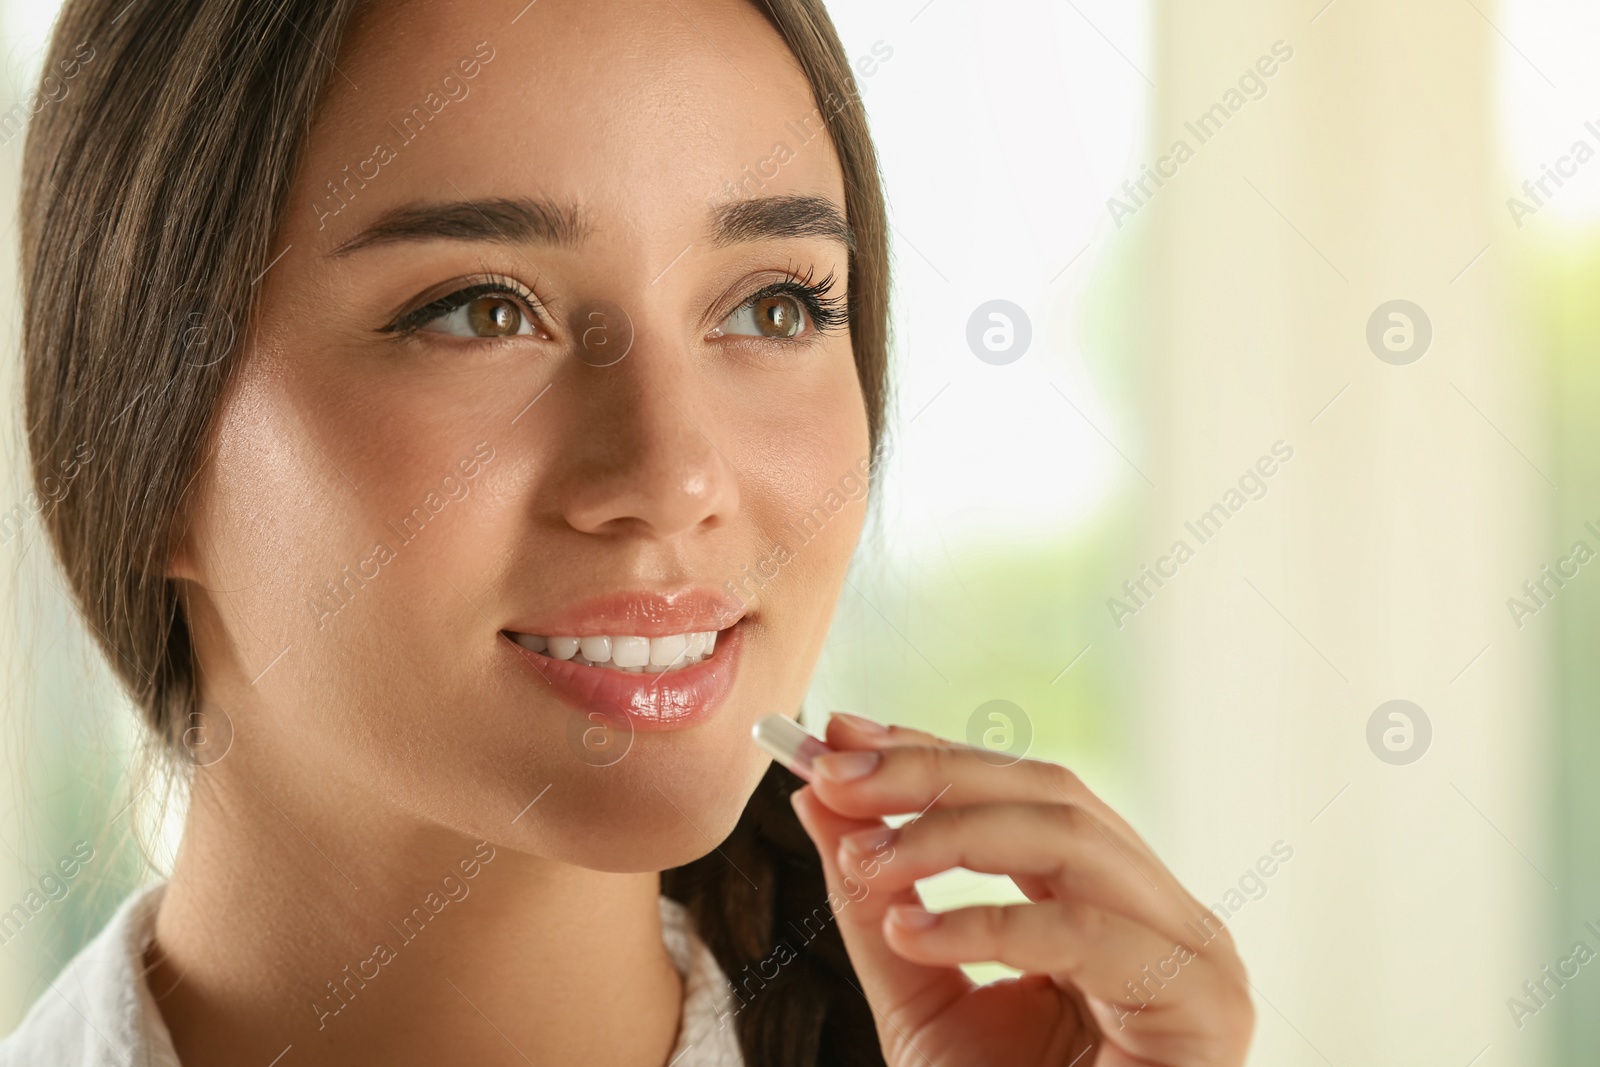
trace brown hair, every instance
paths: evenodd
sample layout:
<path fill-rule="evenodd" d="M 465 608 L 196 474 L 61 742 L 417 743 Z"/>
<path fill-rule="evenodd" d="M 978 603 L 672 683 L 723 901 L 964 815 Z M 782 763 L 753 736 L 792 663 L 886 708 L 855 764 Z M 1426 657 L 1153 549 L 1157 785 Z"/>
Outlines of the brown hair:
<path fill-rule="evenodd" d="M 199 702 L 197 668 L 176 586 L 165 575 L 216 410 L 255 310 L 255 281 L 267 266 L 289 187 L 342 36 L 361 0 L 67 0 L 43 68 L 67 86 L 34 117 L 25 145 L 21 207 L 25 413 L 34 484 L 53 504 L 42 517 L 77 605 L 154 734 L 174 757 Z M 663 874 L 663 891 L 685 903 L 731 981 L 772 955 L 781 931 L 827 912 L 821 864 L 786 799 L 799 781 L 775 764 L 757 788 L 723 850 Z M 809 80 L 841 161 L 855 246 L 849 268 L 852 343 L 875 452 L 881 442 L 887 371 L 888 317 L 887 221 L 874 151 L 852 70 L 820 0 L 755 0 L 785 40 Z M 882 1063 L 873 1022 L 834 924 L 827 923 L 734 1018 L 747 1063 L 776 1065 Z M 78 471 L 84 448 L 93 459 L 64 491 L 45 492 L 57 471 Z"/>

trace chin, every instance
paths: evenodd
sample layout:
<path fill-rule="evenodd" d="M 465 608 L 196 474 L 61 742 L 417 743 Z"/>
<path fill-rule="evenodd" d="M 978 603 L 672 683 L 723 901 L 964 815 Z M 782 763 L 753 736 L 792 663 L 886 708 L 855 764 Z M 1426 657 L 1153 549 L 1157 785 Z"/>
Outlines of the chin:
<path fill-rule="evenodd" d="M 731 834 L 770 760 L 757 750 L 732 760 L 724 749 L 718 758 L 694 757 L 661 745 L 647 743 L 641 734 L 625 757 L 608 766 L 587 766 L 575 760 L 564 765 L 562 774 L 505 835 L 507 846 L 586 868 L 619 873 L 663 870 L 686 864 L 712 851 Z"/>

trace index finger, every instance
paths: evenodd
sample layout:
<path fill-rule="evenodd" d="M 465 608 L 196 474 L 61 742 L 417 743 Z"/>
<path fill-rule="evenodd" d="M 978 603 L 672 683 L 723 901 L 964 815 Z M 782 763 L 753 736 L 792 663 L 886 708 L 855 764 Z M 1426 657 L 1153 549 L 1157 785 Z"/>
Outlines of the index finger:
<path fill-rule="evenodd" d="M 812 786 L 819 799 L 835 812 L 860 819 L 924 811 L 935 806 L 960 806 L 1003 802 L 1066 803 L 1062 792 L 1070 772 L 1058 764 L 1026 759 L 1001 766 L 986 751 L 959 744 L 892 743 L 885 739 L 878 745 L 835 750 L 816 757 L 811 762 Z"/>
<path fill-rule="evenodd" d="M 937 745 L 892 742 L 888 734 L 879 737 L 877 745 L 843 749 L 816 758 L 812 763 L 811 792 L 826 807 L 847 818 L 864 819 L 914 813 L 919 816 L 930 810 L 992 804 L 1046 804 L 1077 808 L 1113 849 L 1152 887 L 1163 887 L 1195 919 L 1209 911 L 1188 891 L 1142 838 L 1107 804 L 1091 792 L 1074 773 L 1057 763 L 1032 759 L 1000 764 L 988 750 L 948 742 Z"/>
<path fill-rule="evenodd" d="M 1004 793 L 993 798 L 1001 801 L 1023 799 L 1074 804 L 1090 812 L 1120 836 L 1154 858 L 1154 853 L 1132 827 L 1108 804 L 1096 794 L 1070 769 L 1049 761 L 1025 759 L 997 759 L 997 753 L 906 726 L 887 724 L 846 712 L 832 712 L 824 733 L 828 745 L 836 750 L 883 749 L 906 746 L 920 746 L 971 751 L 982 761 L 1004 770 L 1020 764 L 1028 764 L 1023 773 L 1029 778 L 1024 795 Z M 1051 769 L 1041 774 L 1036 771 L 1040 766 Z M 1040 792 L 1039 785 L 1049 787 Z"/>

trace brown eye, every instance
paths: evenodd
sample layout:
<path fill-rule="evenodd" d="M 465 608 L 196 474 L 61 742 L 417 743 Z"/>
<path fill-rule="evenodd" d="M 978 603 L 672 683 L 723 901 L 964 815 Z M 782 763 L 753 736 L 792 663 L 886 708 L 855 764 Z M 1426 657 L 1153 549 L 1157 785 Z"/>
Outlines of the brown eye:
<path fill-rule="evenodd" d="M 778 339 L 796 338 L 806 329 L 806 307 L 797 297 L 782 292 L 755 299 L 739 307 L 713 332 L 712 336 L 742 335 Z"/>
<path fill-rule="evenodd" d="M 515 302 L 500 296 L 483 296 L 469 302 L 465 307 L 467 320 L 471 327 L 473 335 L 481 337 L 499 337 L 515 335 L 520 331 L 525 317 Z"/>
<path fill-rule="evenodd" d="M 412 329 L 464 338 L 491 339 L 538 334 L 537 321 L 525 299 L 507 292 L 502 284 L 466 288 L 425 306 L 399 320 L 397 328 Z"/>
<path fill-rule="evenodd" d="M 795 298 L 781 294 L 763 298 L 754 304 L 754 319 L 764 336 L 785 338 L 795 336 L 803 326 L 803 311 Z"/>

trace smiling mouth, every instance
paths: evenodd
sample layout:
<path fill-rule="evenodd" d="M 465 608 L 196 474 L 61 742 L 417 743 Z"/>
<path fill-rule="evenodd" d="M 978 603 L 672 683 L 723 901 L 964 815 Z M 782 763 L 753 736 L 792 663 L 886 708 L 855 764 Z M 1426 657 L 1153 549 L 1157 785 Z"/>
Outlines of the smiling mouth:
<path fill-rule="evenodd" d="M 569 661 L 577 665 L 630 673 L 664 674 L 673 672 L 699 664 L 713 655 L 719 631 L 710 630 L 651 637 L 636 635 L 542 635 L 505 631 L 506 635 L 524 649 L 558 661 Z"/>

